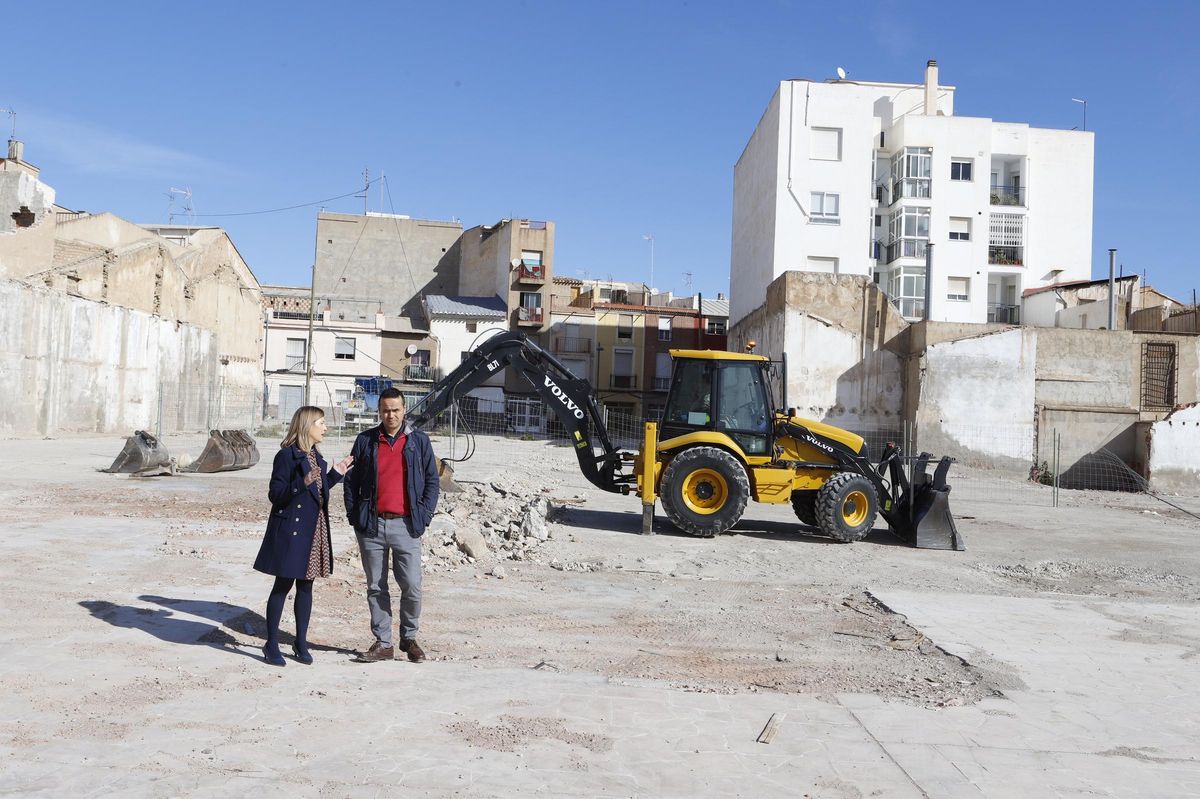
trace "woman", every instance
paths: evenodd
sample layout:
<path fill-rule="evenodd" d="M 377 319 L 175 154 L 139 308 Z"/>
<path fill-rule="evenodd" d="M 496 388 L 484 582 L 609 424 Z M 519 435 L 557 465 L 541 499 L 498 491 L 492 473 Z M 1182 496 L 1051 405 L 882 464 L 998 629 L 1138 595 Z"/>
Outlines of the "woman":
<path fill-rule="evenodd" d="M 307 630 L 311 613 L 313 579 L 332 574 L 332 551 L 328 511 L 329 490 L 340 481 L 354 461 L 350 455 L 340 461 L 326 474 L 326 463 L 316 448 L 326 433 L 325 413 L 318 407 L 304 406 L 296 411 L 274 462 L 268 493 L 272 508 L 265 535 L 254 565 L 254 569 L 277 577 L 267 603 L 267 641 L 262 650 L 267 663 L 278 666 L 287 665 L 279 650 L 279 628 L 284 604 L 294 582 L 296 589 L 294 605 L 296 632 L 293 654 L 299 662 L 310 665 L 313 661 L 307 643 Z"/>

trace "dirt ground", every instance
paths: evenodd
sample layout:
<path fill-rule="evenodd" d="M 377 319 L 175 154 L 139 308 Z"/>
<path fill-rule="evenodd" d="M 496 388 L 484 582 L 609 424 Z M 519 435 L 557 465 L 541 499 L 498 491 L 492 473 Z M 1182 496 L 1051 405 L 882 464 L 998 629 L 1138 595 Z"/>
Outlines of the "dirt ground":
<path fill-rule="evenodd" d="M 1064 491 L 1061 508 L 1047 507 L 1038 486 L 1030 486 L 1032 504 L 992 501 L 953 502 L 967 552 L 918 551 L 900 545 L 882 528 L 855 545 L 839 545 L 798 524 L 789 507 L 753 504 L 732 533 L 709 541 L 678 534 L 659 512 L 656 536 L 641 536 L 638 500 L 596 491 L 578 473 L 571 451 L 539 441 L 480 439 L 476 456 L 456 470 L 464 487 L 494 483 L 549 499 L 552 537 L 521 560 L 499 559 L 499 553 L 461 564 L 437 556 L 438 546 L 458 554 L 450 539 L 428 541 L 422 642 L 433 661 L 478 661 L 481 667 L 520 667 L 590 673 L 635 684 L 651 681 L 685 691 L 807 693 L 821 698 L 852 691 L 933 708 L 972 703 L 1014 685 L 1014 676 L 989 662 L 962 662 L 875 600 L 874 590 L 909 588 L 1004 596 L 1054 593 L 1177 602 L 1200 601 L 1200 521 L 1144 495 Z M 275 444 L 263 441 L 263 463 L 240 473 L 144 478 L 97 473 L 121 447 L 116 438 L 69 441 L 6 441 L 5 504 L 11 536 L 33 521 L 43 531 L 107 522 L 108 536 L 135 529 L 144 546 L 91 573 L 86 594 L 44 548 L 6 548 L 7 570 L 18 576 L 0 587 L 5 608 L 27 606 L 30 575 L 37 575 L 37 603 L 55 613 L 79 611 L 119 625 L 122 596 L 135 596 L 167 613 L 239 572 L 244 579 L 264 529 L 266 476 Z M 344 517 L 334 512 L 335 576 L 318 583 L 311 638 L 318 648 L 343 656 L 370 643 L 358 553 Z M 205 635 L 203 643 L 255 653 L 263 638 L 262 606 L 248 603 Z M 158 686 L 135 681 L 119 690 L 91 693 L 84 703 L 98 712 L 118 701 L 153 704 Z M 198 438 L 167 441 L 176 450 L 198 449 Z M 323 448 L 333 457 L 349 447 L 334 439 Z M 261 577 L 263 600 L 270 579 Z"/>

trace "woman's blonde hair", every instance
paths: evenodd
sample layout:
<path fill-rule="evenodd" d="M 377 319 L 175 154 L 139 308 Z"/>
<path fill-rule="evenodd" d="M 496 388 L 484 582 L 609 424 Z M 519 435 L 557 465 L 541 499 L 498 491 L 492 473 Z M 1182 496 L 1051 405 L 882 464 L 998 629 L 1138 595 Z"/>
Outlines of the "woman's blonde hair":
<path fill-rule="evenodd" d="M 315 421 L 324 417 L 324 412 L 321 408 L 313 406 L 302 406 L 296 410 L 292 418 L 286 435 L 281 444 L 281 448 L 295 445 L 305 452 L 311 450 L 315 445 L 309 432 L 312 425 Z"/>

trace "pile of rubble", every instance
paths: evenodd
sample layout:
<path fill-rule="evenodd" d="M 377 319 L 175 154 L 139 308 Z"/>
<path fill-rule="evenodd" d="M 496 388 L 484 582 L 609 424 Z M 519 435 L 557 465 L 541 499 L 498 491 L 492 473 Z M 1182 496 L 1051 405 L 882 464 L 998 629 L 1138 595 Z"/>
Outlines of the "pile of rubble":
<path fill-rule="evenodd" d="M 465 564 L 506 560 L 541 562 L 536 551 L 555 535 L 549 522 L 559 508 L 546 496 L 547 488 L 538 489 L 496 480 L 489 483 L 461 483 L 459 492 L 443 492 L 439 501 L 438 511 L 423 537 L 426 568 L 449 570 Z M 495 566 L 492 571 L 495 576 L 503 577 L 503 567 Z"/>

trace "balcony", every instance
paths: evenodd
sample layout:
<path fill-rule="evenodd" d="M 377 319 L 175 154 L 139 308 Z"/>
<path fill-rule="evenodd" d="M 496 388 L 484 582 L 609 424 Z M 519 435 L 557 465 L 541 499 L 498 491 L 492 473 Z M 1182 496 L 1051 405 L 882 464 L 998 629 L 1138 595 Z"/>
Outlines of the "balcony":
<path fill-rule="evenodd" d="M 931 197 L 931 180 L 927 178 L 903 178 L 892 183 L 891 188 L 891 204 L 900 199 L 927 199 Z"/>
<path fill-rule="evenodd" d="M 555 351 L 562 353 L 587 353 L 591 352 L 591 339 L 582 337 L 556 336 L 554 342 Z"/>
<path fill-rule="evenodd" d="M 542 307 L 532 307 L 520 306 L 518 310 L 517 320 L 519 324 L 541 325 L 543 323 L 544 313 Z"/>
<path fill-rule="evenodd" d="M 425 382 L 432 382 L 434 379 L 434 372 L 433 367 L 427 365 L 411 364 L 404 367 L 404 378 L 406 381 Z"/>
<path fill-rule="evenodd" d="M 923 319 L 925 314 L 924 298 L 891 298 L 891 302 L 899 311 L 904 318 L 909 319 Z"/>
<path fill-rule="evenodd" d="M 667 391 L 670 389 L 671 381 L 671 377 L 654 377 L 654 391 Z"/>
<path fill-rule="evenodd" d="M 1025 207 L 1025 187 L 1018 185 L 992 185 L 990 188 L 990 206 L 1002 206 Z"/>
<path fill-rule="evenodd" d="M 891 263 L 900 258 L 917 258 L 924 260 L 926 256 L 928 240 L 923 238 L 901 238 L 886 245 L 886 263 Z"/>
<path fill-rule="evenodd" d="M 615 389 L 636 389 L 637 385 L 637 377 L 634 375 L 615 375 L 610 375 L 610 388 Z"/>
<path fill-rule="evenodd" d="M 538 263 L 525 263 L 524 261 L 518 270 L 518 279 L 520 282 L 533 283 L 540 283 L 545 281 L 546 277 L 545 265 Z"/>
<path fill-rule="evenodd" d="M 1019 246 L 1009 246 L 989 245 L 988 256 L 988 263 L 992 265 L 1015 266 L 1023 266 L 1023 247 Z"/>
<path fill-rule="evenodd" d="M 1014 305 L 997 304 L 989 303 L 987 311 L 987 321 L 990 323 L 998 323 L 1015 325 L 1020 324 L 1020 306 Z"/>

